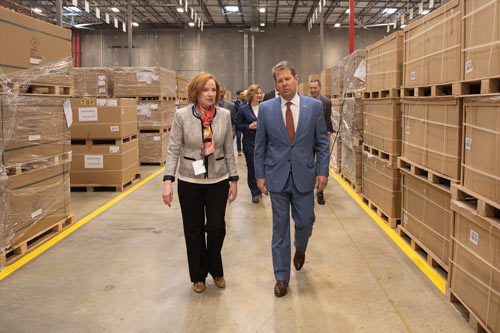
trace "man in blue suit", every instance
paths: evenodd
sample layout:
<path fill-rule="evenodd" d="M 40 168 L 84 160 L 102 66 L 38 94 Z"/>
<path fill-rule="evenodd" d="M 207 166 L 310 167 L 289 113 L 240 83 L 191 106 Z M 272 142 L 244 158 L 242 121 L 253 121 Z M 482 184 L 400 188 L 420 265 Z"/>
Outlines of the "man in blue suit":
<path fill-rule="evenodd" d="M 274 293 L 277 297 L 286 296 L 290 277 L 291 254 L 290 235 L 290 206 L 295 224 L 295 254 L 293 260 L 296 270 L 301 270 L 305 260 L 305 253 L 315 219 L 314 210 L 314 188 L 323 191 L 328 181 L 329 147 L 327 132 L 323 116 L 321 101 L 297 95 L 298 76 L 289 61 L 282 61 L 272 68 L 276 88 L 280 96 L 260 104 L 254 156 L 255 172 L 259 189 L 264 195 L 270 193 L 272 206 L 273 221 L 272 251 L 274 272 L 276 280 Z"/>

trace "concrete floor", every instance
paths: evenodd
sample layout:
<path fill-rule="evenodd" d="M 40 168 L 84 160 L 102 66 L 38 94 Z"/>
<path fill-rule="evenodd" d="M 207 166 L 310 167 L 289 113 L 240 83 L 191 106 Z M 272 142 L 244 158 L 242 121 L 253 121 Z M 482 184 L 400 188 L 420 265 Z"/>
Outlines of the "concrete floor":
<path fill-rule="evenodd" d="M 273 294 L 274 281 L 270 247 L 272 223 L 270 201 L 266 196 L 260 204 L 252 204 L 246 181 L 245 157 L 238 157 L 240 178 L 238 199 L 227 209 L 227 235 L 223 250 L 224 265 L 227 289 L 217 289 L 209 277 L 206 292 L 198 295 L 192 291 L 188 273 L 180 210 L 176 193 L 172 208 L 164 206 L 161 199 L 162 183 L 160 175 L 105 212 L 5 279 L 0 282 L 0 332 L 256 332 L 469 332 L 468 324 L 452 307 L 442 294 L 331 177 L 325 195 L 328 205 L 316 207 L 316 223 L 306 256 L 306 263 L 301 272 L 292 271 L 289 293 L 286 297 L 277 299 Z M 113 197 L 117 193 L 73 193 L 73 209 L 78 220 Z M 142 168 L 143 177 L 156 169 Z"/>

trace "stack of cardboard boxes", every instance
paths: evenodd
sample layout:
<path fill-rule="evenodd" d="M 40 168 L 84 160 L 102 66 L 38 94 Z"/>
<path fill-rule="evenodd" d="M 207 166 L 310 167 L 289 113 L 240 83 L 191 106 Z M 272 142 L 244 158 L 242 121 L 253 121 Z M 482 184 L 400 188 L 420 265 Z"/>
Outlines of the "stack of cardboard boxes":
<path fill-rule="evenodd" d="M 98 190 L 102 188 L 114 189 L 118 191 L 123 191 L 124 187 L 133 183 L 133 181 L 140 177 L 138 157 L 137 103 L 135 99 L 112 98 L 113 80 L 112 70 L 105 68 L 80 68 L 75 71 L 75 97 L 71 101 L 73 116 L 73 124 L 71 132 L 73 156 L 71 172 L 71 185 L 73 189 Z"/>
<path fill-rule="evenodd" d="M 401 179 L 397 164 L 397 158 L 401 153 L 401 117 L 399 93 L 402 81 L 401 77 L 403 56 L 403 32 L 397 32 L 366 48 L 366 90 L 363 94 L 364 112 L 363 173 L 363 200 L 382 217 L 393 229 L 401 218 Z"/>
<path fill-rule="evenodd" d="M 362 180 L 362 154 L 363 132 L 363 105 L 362 94 L 365 88 L 364 76 L 365 50 L 357 50 L 343 59 L 343 94 L 342 119 L 341 134 L 342 138 L 341 159 L 342 163 L 341 170 L 341 175 L 350 185 L 356 192 L 361 192 Z"/>
<path fill-rule="evenodd" d="M 330 68 L 327 68 L 323 69 L 320 75 L 321 89 L 321 94 L 326 98 L 330 99 L 332 96 L 332 69 Z"/>
<path fill-rule="evenodd" d="M 0 77 L 4 93 L 0 94 L 0 152 L 2 157 L 0 171 L 0 195 L 1 205 L 0 222 L 0 267 L 14 261 L 45 240 L 50 238 L 74 222 L 71 214 L 69 173 L 71 158 L 70 136 L 71 112 L 69 100 L 71 91 L 60 90 L 58 85 L 50 85 L 43 83 L 51 80 L 50 76 L 54 74 L 54 80 L 68 83 L 72 82 L 72 61 L 70 57 L 60 61 L 48 62 L 43 66 L 21 71 Z"/>
<path fill-rule="evenodd" d="M 114 73 L 114 83 L 115 95 L 121 97 L 136 97 L 138 100 L 137 107 L 137 111 L 139 135 L 139 160 L 141 164 L 157 164 L 164 165 L 167 151 L 169 134 L 175 112 L 176 98 L 178 92 L 182 96 L 186 96 L 187 92 L 186 85 L 187 81 L 181 77 L 177 80 L 176 73 L 167 69 L 159 67 L 126 67 L 122 68 L 115 68 Z"/>

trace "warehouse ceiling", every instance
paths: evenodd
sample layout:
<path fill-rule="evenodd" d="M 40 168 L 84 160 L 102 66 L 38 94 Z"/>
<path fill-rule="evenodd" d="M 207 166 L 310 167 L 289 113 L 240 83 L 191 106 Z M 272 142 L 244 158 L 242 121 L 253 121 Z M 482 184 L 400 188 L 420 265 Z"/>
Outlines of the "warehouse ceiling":
<path fill-rule="evenodd" d="M 242 29 L 262 30 L 266 26 L 281 24 L 302 25 L 306 28 L 322 19 L 325 24 L 334 27 L 347 26 L 349 17 L 348 11 L 350 1 L 321 0 L 165 0 L 131 0 L 132 8 L 132 19 L 136 27 L 159 28 L 189 27 L 189 22 L 193 28 L 222 27 L 236 27 Z M 379 25 L 396 24 L 398 27 L 438 7 L 447 0 L 409 0 L 405 1 L 355 1 L 355 16 L 357 25 L 368 28 Z M 76 0 L 77 7 L 74 0 L 63 0 L 63 20 L 66 25 L 84 29 L 115 28 L 115 18 L 119 29 L 127 22 L 127 0 L 115 1 L 92 1 Z M 55 0 L 24 1 L 0 0 L 0 5 L 11 8 L 48 21 L 55 22 L 56 16 Z M 109 23 L 105 23 L 107 14 L 109 15 Z M 87 1 L 89 12 L 84 9 Z"/>

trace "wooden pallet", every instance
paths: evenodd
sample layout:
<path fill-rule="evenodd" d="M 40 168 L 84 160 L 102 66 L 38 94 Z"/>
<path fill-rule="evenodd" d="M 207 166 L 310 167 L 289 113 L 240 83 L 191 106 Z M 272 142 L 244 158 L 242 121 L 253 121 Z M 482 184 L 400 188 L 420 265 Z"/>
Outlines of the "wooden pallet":
<path fill-rule="evenodd" d="M 374 203 L 364 195 L 362 195 L 362 199 L 364 204 L 366 205 L 380 217 L 389 227 L 394 228 L 401 223 L 401 218 L 395 218 L 391 217 L 384 212 Z"/>
<path fill-rule="evenodd" d="M 165 166 L 166 161 L 150 162 L 151 161 L 146 162 L 140 161 L 140 165 L 147 166 L 155 165 L 156 166 Z"/>
<path fill-rule="evenodd" d="M 341 99 L 343 97 L 343 93 L 334 93 L 336 94 L 332 94 L 331 99 Z"/>
<path fill-rule="evenodd" d="M 391 154 L 382 151 L 378 149 L 365 144 L 363 144 L 363 151 L 368 152 L 368 153 L 376 156 L 380 159 L 386 161 L 389 165 L 396 166 L 398 162 L 397 160 L 399 155 Z"/>
<path fill-rule="evenodd" d="M 423 180 L 432 184 L 437 185 L 447 192 L 451 192 L 451 184 L 458 184 L 461 180 L 454 179 L 441 174 L 437 172 L 422 166 L 414 162 L 408 160 L 402 157 L 398 157 L 397 161 L 398 161 L 397 165 L 400 170 L 406 172 Z"/>
<path fill-rule="evenodd" d="M 6 171 L 8 176 L 12 176 L 22 174 L 33 170 L 42 167 L 48 167 L 57 165 L 68 162 L 71 162 L 72 156 L 72 152 L 67 152 L 58 155 L 43 157 L 39 158 L 35 160 L 26 161 L 26 162 L 15 163 L 5 166 Z"/>
<path fill-rule="evenodd" d="M 73 96 L 74 92 L 73 86 L 61 85 L 57 85 L 38 83 L 27 83 L 25 84 L 16 82 L 6 84 L 11 89 L 13 93 L 21 95 L 38 96 Z"/>
<path fill-rule="evenodd" d="M 149 133 L 162 134 L 170 131 L 172 129 L 169 127 L 162 127 L 156 128 L 153 126 L 149 127 L 149 126 L 142 127 L 139 129 L 139 133 Z"/>
<path fill-rule="evenodd" d="M 455 95 L 453 92 L 453 86 L 452 82 L 447 84 L 426 85 L 415 87 L 401 87 L 400 97 L 435 97 L 450 96 Z"/>
<path fill-rule="evenodd" d="M 71 142 L 72 145 L 118 145 L 130 142 L 138 139 L 138 133 L 133 135 L 122 138 L 112 139 L 114 138 L 108 139 L 72 139 Z"/>
<path fill-rule="evenodd" d="M 3 265 L 10 265 L 25 255 L 63 231 L 74 223 L 74 215 L 70 215 L 70 216 L 42 228 L 37 228 L 36 224 L 33 226 L 34 232 L 14 246 L 1 253 L 0 254 L 0 267 Z M 43 220 L 39 222 L 39 226 L 43 226 Z"/>
<path fill-rule="evenodd" d="M 362 185 L 355 182 L 353 182 L 345 175 L 341 171 L 340 175 L 343 180 L 357 193 L 361 193 L 362 187 Z"/>
<path fill-rule="evenodd" d="M 427 264 L 435 270 L 441 275 L 446 278 L 449 270 L 449 266 L 443 262 L 440 258 L 431 251 L 424 245 L 411 233 L 405 229 L 402 225 L 397 225 L 397 231 L 399 236 L 408 242 L 413 250 L 423 256 L 426 260 Z"/>
<path fill-rule="evenodd" d="M 453 95 L 476 95 L 495 94 L 500 93 L 500 77 L 491 77 L 493 78 L 488 78 L 476 80 L 466 80 L 459 82 L 453 84 Z"/>
<path fill-rule="evenodd" d="M 134 184 L 141 178 L 141 174 L 136 174 L 134 177 L 122 185 L 93 185 L 95 184 L 89 185 L 71 185 L 71 191 L 74 192 L 122 192 L 130 187 Z"/>
<path fill-rule="evenodd" d="M 478 215 L 489 218 L 500 219 L 500 203 L 493 201 L 478 194 L 473 191 L 468 189 L 461 185 L 453 184 L 451 188 L 452 199 L 459 201 L 464 201 L 472 205 L 478 214 Z"/>
<path fill-rule="evenodd" d="M 451 304 L 460 315 L 468 322 L 470 327 L 472 328 L 473 332 L 492 332 L 479 318 L 478 316 L 473 313 L 470 309 L 461 299 L 454 291 L 448 288 L 447 293 L 448 299 Z"/>
<path fill-rule="evenodd" d="M 390 98 L 398 98 L 401 96 L 400 93 L 400 89 L 394 88 L 390 88 L 392 89 L 379 90 L 367 92 L 367 91 L 363 92 L 363 99 L 371 99 Z"/>
<path fill-rule="evenodd" d="M 363 96 L 363 92 L 359 91 L 360 92 L 344 92 L 344 98 L 362 98 Z"/>
<path fill-rule="evenodd" d="M 136 96 L 138 97 L 133 97 L 131 98 L 135 98 L 139 101 L 176 101 L 177 99 L 177 97 L 167 96 Z"/>

